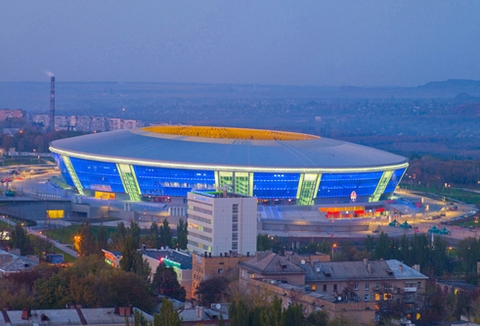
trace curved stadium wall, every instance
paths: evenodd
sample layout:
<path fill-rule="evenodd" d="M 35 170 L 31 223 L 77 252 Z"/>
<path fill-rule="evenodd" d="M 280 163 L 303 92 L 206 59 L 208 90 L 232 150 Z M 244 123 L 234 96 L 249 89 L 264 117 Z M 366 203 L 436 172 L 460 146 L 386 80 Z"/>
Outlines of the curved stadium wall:
<path fill-rule="evenodd" d="M 49 146 L 64 179 L 82 195 L 92 195 L 96 192 L 110 192 L 138 202 L 143 197 L 186 196 L 190 190 L 212 190 L 223 188 L 236 193 L 256 197 L 261 200 L 291 201 L 301 205 L 358 202 L 376 202 L 390 197 L 401 180 L 408 166 L 407 158 L 376 149 L 346 142 L 299 133 L 252 129 L 209 127 L 156 126 L 130 130 L 124 130 L 94 134 L 53 141 Z"/>

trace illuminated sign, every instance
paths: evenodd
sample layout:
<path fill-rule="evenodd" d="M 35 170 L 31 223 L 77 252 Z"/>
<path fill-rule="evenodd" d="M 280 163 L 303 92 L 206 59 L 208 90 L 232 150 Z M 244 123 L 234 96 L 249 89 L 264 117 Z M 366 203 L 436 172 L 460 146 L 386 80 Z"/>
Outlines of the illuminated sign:
<path fill-rule="evenodd" d="M 64 210 L 46 210 L 46 214 L 47 218 L 53 219 L 64 218 Z"/>
<path fill-rule="evenodd" d="M 95 193 L 95 198 L 97 198 L 107 200 L 114 200 L 116 197 L 114 193 L 105 192 L 97 191 Z"/>

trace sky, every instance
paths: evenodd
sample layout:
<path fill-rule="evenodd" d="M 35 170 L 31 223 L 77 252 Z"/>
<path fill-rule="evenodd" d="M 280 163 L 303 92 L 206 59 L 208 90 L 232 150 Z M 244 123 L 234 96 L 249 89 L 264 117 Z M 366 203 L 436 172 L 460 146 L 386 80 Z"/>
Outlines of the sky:
<path fill-rule="evenodd" d="M 100 81 L 133 82 L 251 84 L 334 86 L 417 86 L 428 82 L 452 79 L 480 79 L 480 0 L 209 0 L 144 0 L 134 1 L 112 0 L 73 1 L 57 0 L 1 0 L 0 5 L 0 81 L 48 81 L 48 70 L 55 74 L 57 81 L 90 82 Z"/>

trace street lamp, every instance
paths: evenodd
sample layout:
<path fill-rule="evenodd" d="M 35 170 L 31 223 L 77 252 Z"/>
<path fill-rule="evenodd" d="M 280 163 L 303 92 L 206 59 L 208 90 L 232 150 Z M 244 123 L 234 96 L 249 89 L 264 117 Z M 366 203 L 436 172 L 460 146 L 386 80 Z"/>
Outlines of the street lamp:
<path fill-rule="evenodd" d="M 75 235 L 74 238 L 74 246 L 80 256 L 81 251 L 80 249 L 81 237 L 80 235 Z"/>
<path fill-rule="evenodd" d="M 334 242 L 332 245 L 331 251 L 332 249 L 331 255 L 333 257 L 331 257 L 333 261 L 333 259 L 335 249 L 337 246 L 336 242 L 335 244 Z"/>

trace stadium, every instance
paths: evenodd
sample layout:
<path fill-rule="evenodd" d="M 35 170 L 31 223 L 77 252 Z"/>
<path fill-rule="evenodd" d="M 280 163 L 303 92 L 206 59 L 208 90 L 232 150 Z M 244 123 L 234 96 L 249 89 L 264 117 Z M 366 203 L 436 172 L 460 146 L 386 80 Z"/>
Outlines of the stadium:
<path fill-rule="evenodd" d="M 390 198 L 405 173 L 408 163 L 405 157 L 372 148 L 351 143 L 307 134 L 268 130 L 202 126 L 153 126 L 136 129 L 92 134 L 54 141 L 50 145 L 50 149 L 66 182 L 82 195 L 133 201 L 167 201 L 171 197 L 185 197 L 191 189 L 206 190 L 223 189 L 240 194 L 257 197 L 259 202 L 304 205 L 374 204 Z"/>

